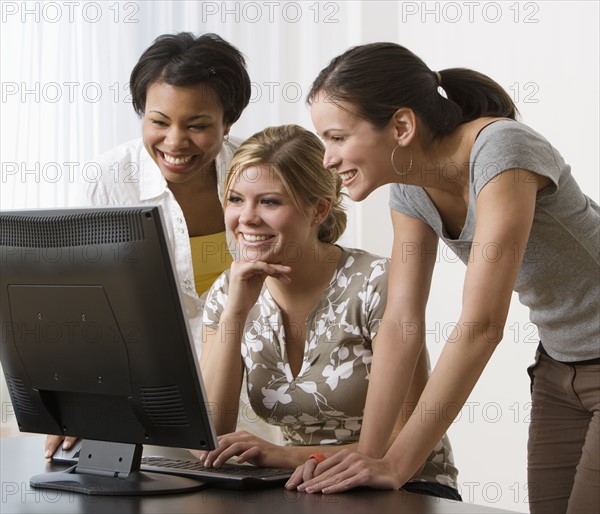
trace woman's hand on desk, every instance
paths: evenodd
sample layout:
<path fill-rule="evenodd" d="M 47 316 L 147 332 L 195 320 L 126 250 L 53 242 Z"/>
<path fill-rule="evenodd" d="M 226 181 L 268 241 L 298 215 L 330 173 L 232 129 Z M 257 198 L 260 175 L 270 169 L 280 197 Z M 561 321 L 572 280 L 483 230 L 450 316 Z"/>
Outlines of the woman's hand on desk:
<path fill-rule="evenodd" d="M 315 471 L 320 462 L 324 462 L 320 459 L 325 459 L 332 455 L 329 453 L 319 453 L 320 456 L 319 460 L 315 459 L 313 455 L 312 455 L 302 464 L 298 466 L 284 487 L 291 490 L 296 489 L 297 486 L 314 478 L 317 474 Z"/>
<path fill-rule="evenodd" d="M 209 452 L 191 452 L 197 457 L 204 462 L 205 466 L 210 467 L 218 467 L 223 464 L 229 459 L 237 456 L 236 463 L 243 463 L 247 462 L 262 467 L 286 467 L 283 458 L 283 452 L 286 448 L 271 443 L 245 431 L 240 431 L 232 433 L 218 436 L 218 448 Z"/>
<path fill-rule="evenodd" d="M 378 489 L 398 489 L 405 483 L 399 479 L 394 468 L 389 461 L 382 459 L 375 459 L 354 451 L 342 450 L 316 465 L 313 459 L 298 467 L 286 485 L 286 489 L 296 489 L 300 491 L 311 493 L 319 492 L 326 493 L 339 493 L 360 486 L 365 486 Z"/>
<path fill-rule="evenodd" d="M 44 458 L 49 459 L 53 456 L 56 451 L 62 442 L 63 449 L 67 450 L 72 447 L 77 438 L 75 437 L 66 437 L 54 435 L 47 435 L 45 442 L 45 449 Z"/>

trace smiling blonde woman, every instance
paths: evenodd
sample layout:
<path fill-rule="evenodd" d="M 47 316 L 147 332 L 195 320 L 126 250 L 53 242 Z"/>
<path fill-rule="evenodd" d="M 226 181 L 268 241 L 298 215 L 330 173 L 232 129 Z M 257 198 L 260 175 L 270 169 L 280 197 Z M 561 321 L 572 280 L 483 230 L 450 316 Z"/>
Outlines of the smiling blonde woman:
<path fill-rule="evenodd" d="M 315 465 L 329 455 L 357 445 L 360 434 L 375 342 L 387 299 L 388 259 L 334 244 L 346 228 L 346 216 L 342 206 L 341 181 L 332 171 L 323 168 L 324 146 L 314 134 L 293 124 L 268 128 L 243 142 L 234 156 L 225 189 L 225 222 L 236 242 L 238 259 L 215 283 L 208 294 L 203 320 L 203 346 L 201 366 L 208 397 L 220 409 L 215 422 L 220 442 L 218 450 L 200 455 L 208 466 L 218 466 L 233 456 L 257 465 L 293 468 L 309 460 L 303 471 L 308 479 Z M 461 499 L 456 489 L 456 471 L 448 438 L 444 435 L 404 489 L 451 499 Z M 256 413 L 267 422 L 282 429 L 285 446 L 275 445 L 247 432 L 233 432 L 243 376 L 247 378 L 249 400 Z M 428 377 L 428 357 L 424 351 L 413 376 L 410 398 L 417 399 Z M 409 412 L 398 418 L 396 431 L 400 431 Z"/>

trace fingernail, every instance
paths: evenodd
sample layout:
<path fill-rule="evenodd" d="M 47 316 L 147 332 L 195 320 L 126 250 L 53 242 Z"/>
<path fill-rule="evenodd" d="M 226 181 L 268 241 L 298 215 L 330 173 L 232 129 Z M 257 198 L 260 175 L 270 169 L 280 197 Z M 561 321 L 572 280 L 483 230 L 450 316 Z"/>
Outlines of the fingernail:
<path fill-rule="evenodd" d="M 49 458 L 53 455 L 52 454 L 50 450 L 46 450 L 44 456 L 44 458 L 48 459 Z"/>
<path fill-rule="evenodd" d="M 63 450 L 67 450 L 71 447 L 71 443 L 66 441 L 65 441 L 62 446 Z"/>
<path fill-rule="evenodd" d="M 297 488 L 298 491 L 303 492 L 305 491 L 306 487 L 306 485 L 304 484 L 300 484 Z"/>

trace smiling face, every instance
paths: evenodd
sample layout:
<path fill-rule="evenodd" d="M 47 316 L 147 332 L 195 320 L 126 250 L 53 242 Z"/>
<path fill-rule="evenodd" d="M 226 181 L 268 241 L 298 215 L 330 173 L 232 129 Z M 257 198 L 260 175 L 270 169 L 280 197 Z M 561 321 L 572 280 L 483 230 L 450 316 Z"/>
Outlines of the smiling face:
<path fill-rule="evenodd" d="M 375 130 L 369 122 L 352 113 L 352 106 L 333 103 L 322 93 L 317 93 L 311 104 L 311 115 L 314 127 L 325 143 L 324 167 L 335 168 L 341 177 L 350 197 L 356 201 L 361 201 L 377 188 L 395 180 L 390 162 L 391 153 L 396 145 L 391 124 L 381 130 Z"/>
<path fill-rule="evenodd" d="M 285 264 L 298 259 L 304 252 L 308 252 L 318 244 L 316 224 L 314 222 L 317 209 L 309 206 L 301 210 L 296 205 L 282 182 L 273 169 L 266 165 L 257 165 L 240 170 L 230 183 L 225 206 L 225 224 L 234 235 L 239 249 L 239 256 L 242 260 L 251 261 L 259 260 L 271 263 Z"/>
<path fill-rule="evenodd" d="M 182 183 L 202 177 L 202 173 L 210 171 L 213 163 L 222 146 L 223 140 L 229 129 L 223 122 L 223 110 L 216 96 L 211 89 L 203 85 L 185 86 L 174 86 L 158 82 L 148 87 L 145 111 L 142 124 L 142 135 L 144 146 L 159 168 L 165 179 L 172 183 Z"/>

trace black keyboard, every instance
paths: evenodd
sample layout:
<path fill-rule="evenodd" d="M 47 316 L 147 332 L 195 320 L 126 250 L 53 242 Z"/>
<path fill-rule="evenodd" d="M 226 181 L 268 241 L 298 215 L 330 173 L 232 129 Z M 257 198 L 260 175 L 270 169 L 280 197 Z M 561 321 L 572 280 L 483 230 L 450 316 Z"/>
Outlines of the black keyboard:
<path fill-rule="evenodd" d="M 282 486 L 291 476 L 294 470 L 281 468 L 267 468 L 248 465 L 223 464 L 218 468 L 206 468 L 202 462 L 194 460 L 182 460 L 156 456 L 142 457 L 141 470 L 155 472 L 171 474 L 199 479 L 212 486 L 230 489 L 248 489 L 266 487 Z"/>

